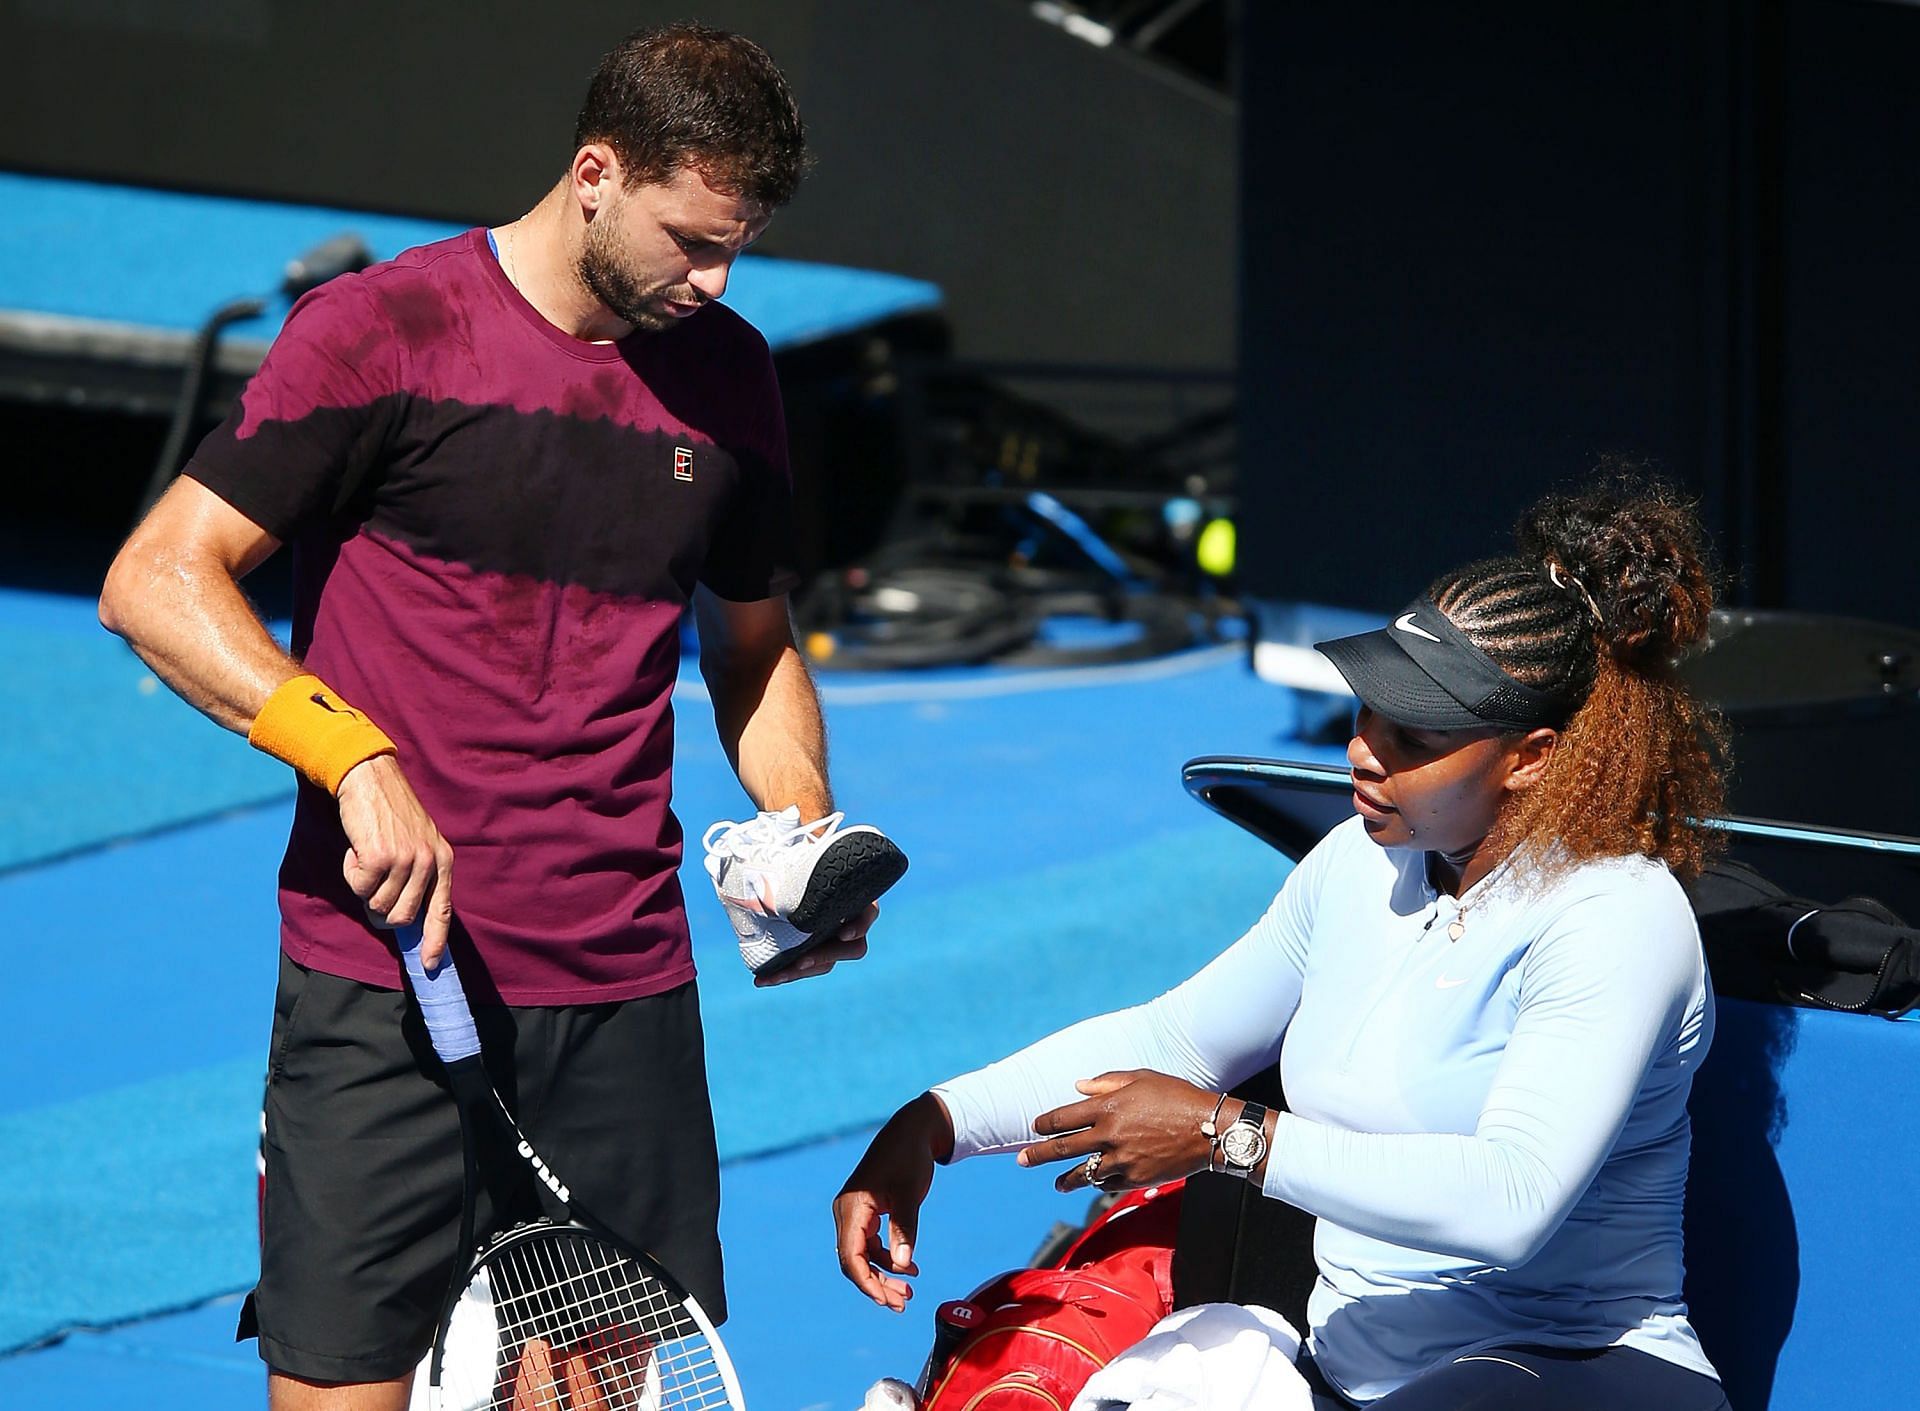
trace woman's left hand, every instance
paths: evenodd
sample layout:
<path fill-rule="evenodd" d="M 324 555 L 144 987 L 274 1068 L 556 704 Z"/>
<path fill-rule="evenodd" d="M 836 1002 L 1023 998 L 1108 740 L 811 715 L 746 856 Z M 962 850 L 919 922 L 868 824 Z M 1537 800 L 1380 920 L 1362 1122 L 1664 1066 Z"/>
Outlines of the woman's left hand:
<path fill-rule="evenodd" d="M 1076 1163 L 1056 1180 L 1056 1188 L 1064 1192 L 1090 1187 L 1114 1190 L 1144 1187 L 1186 1176 L 1206 1167 L 1211 1153 L 1200 1124 L 1212 1114 L 1219 1095 L 1150 1069 L 1107 1073 L 1075 1083 L 1087 1099 L 1050 1110 L 1035 1118 L 1033 1130 L 1047 1138 L 1019 1150 L 1017 1161 L 1027 1167 L 1060 1160 Z M 1096 1152 L 1099 1160 L 1091 1173 L 1087 1165 Z"/>

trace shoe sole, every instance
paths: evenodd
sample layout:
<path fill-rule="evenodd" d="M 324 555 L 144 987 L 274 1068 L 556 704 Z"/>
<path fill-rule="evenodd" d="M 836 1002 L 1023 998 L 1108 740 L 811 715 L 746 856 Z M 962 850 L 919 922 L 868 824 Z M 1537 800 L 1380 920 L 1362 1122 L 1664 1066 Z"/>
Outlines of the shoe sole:
<path fill-rule="evenodd" d="M 855 833 L 831 843 L 815 865 L 801 900 L 785 919 L 798 930 L 808 934 L 807 940 L 772 959 L 756 973 L 763 976 L 780 972 L 819 945 L 835 937 L 842 926 L 885 893 L 907 871 L 907 858 L 890 839 L 875 833 Z"/>

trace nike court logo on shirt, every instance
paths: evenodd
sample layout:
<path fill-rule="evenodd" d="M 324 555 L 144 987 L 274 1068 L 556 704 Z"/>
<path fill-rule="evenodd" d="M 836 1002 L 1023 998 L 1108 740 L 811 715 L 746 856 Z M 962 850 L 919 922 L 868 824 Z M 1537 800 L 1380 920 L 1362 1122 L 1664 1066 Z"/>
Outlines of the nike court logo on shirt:
<path fill-rule="evenodd" d="M 1396 619 L 1393 625 L 1397 629 L 1433 642 L 1437 644 L 1441 642 L 1440 638 L 1414 623 L 1414 613 L 1409 612 Z"/>
<path fill-rule="evenodd" d="M 1468 977 L 1450 978 L 1443 975 L 1436 978 L 1435 989 L 1450 989 L 1466 983 Z"/>

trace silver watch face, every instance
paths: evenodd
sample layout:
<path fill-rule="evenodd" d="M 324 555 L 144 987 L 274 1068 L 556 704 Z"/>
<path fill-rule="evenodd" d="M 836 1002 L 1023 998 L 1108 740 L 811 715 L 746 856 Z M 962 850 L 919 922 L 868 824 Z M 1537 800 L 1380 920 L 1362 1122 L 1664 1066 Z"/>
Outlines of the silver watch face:
<path fill-rule="evenodd" d="M 1226 1130 L 1221 1139 L 1221 1149 L 1224 1159 L 1233 1166 L 1243 1169 L 1251 1168 L 1264 1156 L 1266 1149 L 1265 1133 L 1260 1126 L 1249 1122 L 1237 1121 Z"/>

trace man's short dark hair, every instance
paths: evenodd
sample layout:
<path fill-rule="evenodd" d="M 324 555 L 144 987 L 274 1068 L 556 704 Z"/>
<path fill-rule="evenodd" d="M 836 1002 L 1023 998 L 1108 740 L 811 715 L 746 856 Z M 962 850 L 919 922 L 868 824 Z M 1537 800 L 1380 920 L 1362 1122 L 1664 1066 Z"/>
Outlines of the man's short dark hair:
<path fill-rule="evenodd" d="M 574 149 L 603 141 L 617 154 L 630 182 L 667 181 L 681 166 L 692 166 L 714 189 L 743 197 L 770 210 L 791 200 L 807 164 L 804 127 L 786 80 L 765 50 L 741 36 L 688 22 L 632 33 L 600 61 L 576 124 Z"/>

